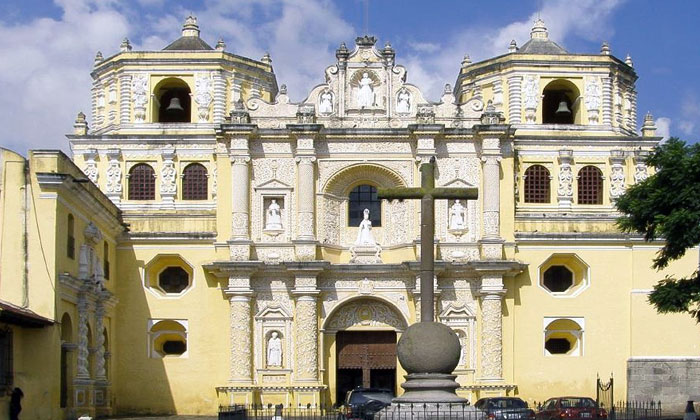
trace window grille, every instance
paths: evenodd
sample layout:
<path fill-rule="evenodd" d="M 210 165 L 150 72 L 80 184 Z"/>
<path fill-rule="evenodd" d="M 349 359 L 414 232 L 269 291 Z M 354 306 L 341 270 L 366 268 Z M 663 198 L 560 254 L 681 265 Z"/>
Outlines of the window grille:
<path fill-rule="evenodd" d="M 603 204 L 603 183 L 602 172 L 596 166 L 585 166 L 579 171 L 578 182 L 578 204 Z"/>
<path fill-rule="evenodd" d="M 147 164 L 136 164 L 131 170 L 129 174 L 129 191 L 128 196 L 129 200 L 155 200 L 155 174 L 153 168 Z"/>
<path fill-rule="evenodd" d="M 370 213 L 370 219 L 373 227 L 377 227 L 381 226 L 381 200 L 377 198 L 377 188 L 370 185 L 359 185 L 350 192 L 348 209 L 349 213 L 348 222 L 349 226 L 357 227 L 363 219 L 363 215 L 364 209 L 369 209 Z"/>
<path fill-rule="evenodd" d="M 10 388 L 13 383 L 13 354 L 12 331 L 8 329 L 0 330 L 0 389 L 5 388 Z"/>
<path fill-rule="evenodd" d="M 208 180 L 206 168 L 202 165 L 197 163 L 194 163 L 187 166 L 183 171 L 182 186 L 182 200 L 206 200 L 208 197 Z"/>
<path fill-rule="evenodd" d="M 524 197 L 526 203 L 550 203 L 550 173 L 543 165 L 533 165 L 526 170 L 524 176 Z"/>

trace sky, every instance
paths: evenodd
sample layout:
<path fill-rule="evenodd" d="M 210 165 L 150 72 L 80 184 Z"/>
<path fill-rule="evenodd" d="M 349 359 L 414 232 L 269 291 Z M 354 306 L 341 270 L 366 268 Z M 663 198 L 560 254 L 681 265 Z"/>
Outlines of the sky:
<path fill-rule="evenodd" d="M 524 45 L 535 18 L 542 17 L 549 30 L 550 38 L 574 53 L 599 53 L 602 41 L 609 42 L 613 55 L 623 59 L 630 53 L 639 79 L 637 83 L 639 125 L 648 110 L 654 115 L 660 136 L 676 136 L 693 143 L 700 140 L 700 30 L 695 28 L 700 12 L 700 1 L 674 0 L 495 0 L 487 1 L 463 0 L 247 0 L 4 0 L 0 1 L 0 145 L 22 153 L 35 148 L 69 150 L 65 134 L 69 133 L 79 110 L 90 116 L 91 71 L 95 54 L 99 50 L 106 57 L 116 53 L 123 38 L 128 36 L 135 50 L 159 50 L 178 37 L 185 17 L 191 13 L 198 17 L 202 37 L 212 46 L 222 37 L 231 53 L 257 59 L 269 51 L 279 84 L 287 84 L 291 100 L 302 101 L 312 87 L 324 81 L 324 69 L 335 62 L 335 50 L 342 41 L 353 47 L 355 37 L 367 32 L 378 37 L 380 47 L 389 40 L 397 53 L 396 62 L 408 68 L 407 81 L 420 87 L 430 100 L 438 100 L 444 84 L 454 84 L 463 56 L 468 53 L 474 62 L 505 53 L 512 38 Z"/>

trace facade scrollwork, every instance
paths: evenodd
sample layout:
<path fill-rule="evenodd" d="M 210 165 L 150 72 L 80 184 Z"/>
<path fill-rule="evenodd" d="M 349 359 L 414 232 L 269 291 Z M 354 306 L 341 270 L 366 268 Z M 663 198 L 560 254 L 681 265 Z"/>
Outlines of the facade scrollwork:
<path fill-rule="evenodd" d="M 140 74 L 132 75 L 131 84 L 131 97 L 133 105 L 134 119 L 134 123 L 143 123 L 146 119 L 146 112 L 148 101 L 148 79 L 147 75 Z"/>

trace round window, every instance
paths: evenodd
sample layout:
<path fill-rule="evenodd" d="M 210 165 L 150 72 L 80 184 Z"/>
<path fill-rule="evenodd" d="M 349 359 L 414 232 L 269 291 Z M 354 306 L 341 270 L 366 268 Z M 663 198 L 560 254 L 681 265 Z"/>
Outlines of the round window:
<path fill-rule="evenodd" d="M 182 267 L 168 267 L 160 273 L 158 280 L 160 288 L 161 288 L 167 293 L 181 293 L 189 284 L 189 275 Z"/>

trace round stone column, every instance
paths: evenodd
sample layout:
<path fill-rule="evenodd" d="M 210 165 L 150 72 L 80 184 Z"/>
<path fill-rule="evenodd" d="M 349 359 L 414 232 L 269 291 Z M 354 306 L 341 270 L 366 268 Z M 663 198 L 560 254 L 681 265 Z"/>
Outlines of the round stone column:
<path fill-rule="evenodd" d="M 104 318 L 105 310 L 103 300 L 98 300 L 95 312 L 95 339 L 96 343 L 95 356 L 95 376 L 97 380 L 106 380 L 105 346 L 104 327 Z"/>
<path fill-rule="evenodd" d="M 83 379 L 89 379 L 90 377 L 89 369 L 88 326 L 88 303 L 84 293 L 80 293 L 78 300 L 77 310 L 78 308 L 78 338 L 77 361 L 77 371 L 76 378 Z"/>
<path fill-rule="evenodd" d="M 312 156 L 302 156 L 297 157 L 298 167 L 298 191 L 297 240 L 314 240 L 314 207 L 315 203 L 314 180 L 314 163 L 316 158 Z"/>
<path fill-rule="evenodd" d="M 243 240 L 247 241 L 249 238 L 249 168 L 250 157 L 232 157 L 232 235 L 231 240 Z"/>
<path fill-rule="evenodd" d="M 484 182 L 483 208 L 484 214 L 484 238 L 495 239 L 500 238 L 500 156 L 494 155 L 487 155 L 482 158 L 483 162 Z"/>
<path fill-rule="evenodd" d="M 252 292 L 238 292 L 229 295 L 230 311 L 230 381 L 240 383 L 252 383 L 252 314 L 251 310 L 252 302 Z"/>
<path fill-rule="evenodd" d="M 318 382 L 318 327 L 317 294 L 312 294 L 304 293 L 298 295 L 296 299 L 295 342 L 295 354 L 296 360 L 295 367 L 297 380 L 307 382 Z"/>
<path fill-rule="evenodd" d="M 503 345 L 502 336 L 502 299 L 505 294 L 501 275 L 486 275 L 482 277 L 482 285 L 480 290 L 481 308 L 482 312 L 481 317 L 481 371 L 479 376 L 481 380 L 492 381 L 503 381 L 502 354 Z"/>

